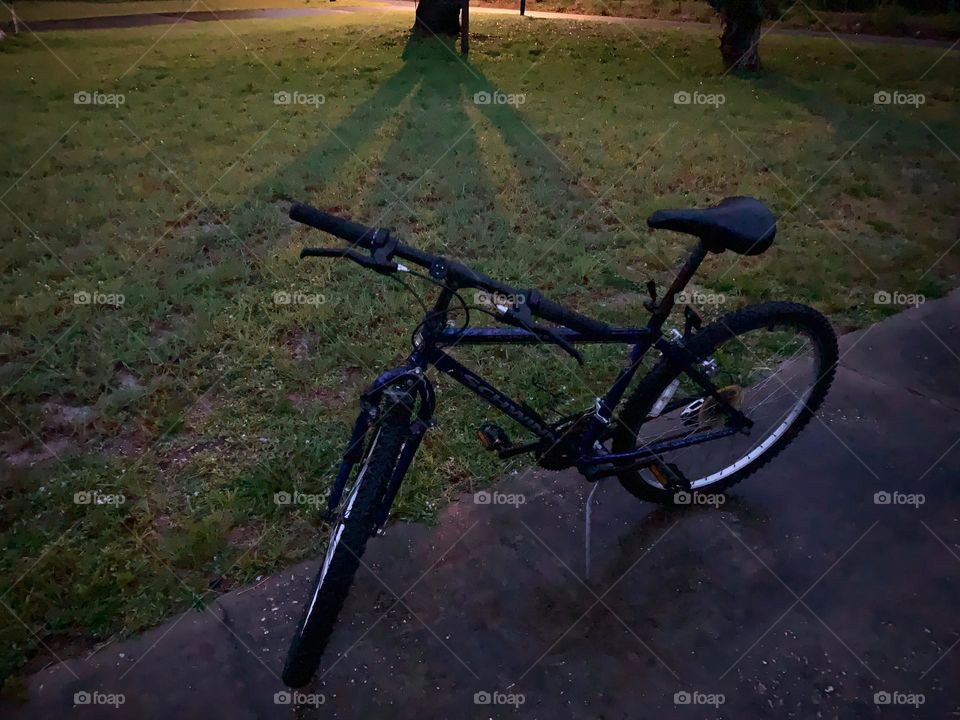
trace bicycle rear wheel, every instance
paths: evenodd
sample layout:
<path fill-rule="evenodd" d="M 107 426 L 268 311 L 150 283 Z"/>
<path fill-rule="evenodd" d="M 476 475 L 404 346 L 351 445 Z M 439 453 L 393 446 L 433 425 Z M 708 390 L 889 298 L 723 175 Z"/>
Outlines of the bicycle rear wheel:
<path fill-rule="evenodd" d="M 341 509 L 332 529 L 326 554 L 296 633 L 289 649 L 283 672 L 283 681 L 288 686 L 298 688 L 307 684 L 316 671 L 357 571 L 368 540 L 374 528 L 376 514 L 408 432 L 410 409 L 399 401 L 386 406 L 386 401 L 381 421 L 370 430 L 370 441 L 353 483 L 341 504 Z"/>
<path fill-rule="evenodd" d="M 724 399 L 753 421 L 753 427 L 709 442 L 662 453 L 652 464 L 619 473 L 621 484 L 638 498 L 668 504 L 698 502 L 697 494 L 720 493 L 756 471 L 779 453 L 810 420 L 823 401 L 834 378 L 838 354 L 836 337 L 827 319 L 811 308 L 793 303 L 774 302 L 748 307 L 728 314 L 709 324 L 686 345 Z M 724 429 L 730 421 L 727 413 L 677 366 L 664 359 L 644 378 L 626 404 L 612 445 L 616 453 Z M 669 400 L 660 414 L 654 409 Z M 678 486 L 689 487 L 689 492 L 678 492 Z"/>

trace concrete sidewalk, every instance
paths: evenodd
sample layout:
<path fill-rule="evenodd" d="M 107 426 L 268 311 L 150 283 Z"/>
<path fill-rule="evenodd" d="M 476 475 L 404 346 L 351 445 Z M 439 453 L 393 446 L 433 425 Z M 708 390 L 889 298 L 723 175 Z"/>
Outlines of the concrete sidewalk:
<path fill-rule="evenodd" d="M 524 495 L 523 505 L 476 504 L 469 496 L 447 508 L 437 528 L 398 523 L 371 544 L 316 683 L 301 700 L 325 703 L 299 707 L 299 717 L 455 719 L 516 717 L 518 713 L 531 718 L 941 718 L 959 713 L 960 631 L 960 531 L 956 511 L 960 490 L 960 291 L 842 338 L 843 361 L 825 410 L 769 467 L 734 488 L 720 509 L 666 510 L 635 501 L 613 480 L 601 486 L 595 499 L 592 575 L 584 581 L 583 508 L 588 486 L 573 473 L 529 472 L 502 482 L 497 491 Z M 207 611 L 191 611 L 136 639 L 112 645 L 93 656 L 46 669 L 29 679 L 29 702 L 6 710 L 7 717 L 39 720 L 64 718 L 273 718 L 293 716 L 293 708 L 275 702 L 283 656 L 317 565 L 309 561 L 253 587 L 223 596 Z M 124 706 L 74 706 L 75 692 L 123 694 Z M 475 704 L 476 693 L 496 693 L 497 704 Z M 875 493 L 897 493 L 894 504 L 877 503 Z M 923 504 L 895 504 L 919 493 Z"/>
<path fill-rule="evenodd" d="M 118 29 L 156 25 L 181 24 L 188 25 L 199 22 L 257 19 L 281 19 L 339 14 L 354 14 L 396 12 L 414 13 L 415 3 L 395 0 L 359 6 L 316 8 L 284 8 L 156 13 L 150 13 L 36 21 L 24 26 L 31 32 L 75 30 Z M 694 28 L 704 30 L 719 30 L 719 25 L 699 22 L 533 11 L 526 11 L 526 17 L 539 19 L 626 24 L 643 28 L 662 29 Z M 809 37 L 838 39 L 848 42 L 906 45 L 960 50 L 956 42 L 920 38 L 857 34 L 775 27 L 764 33 Z M 518 10 L 475 6 L 471 8 L 471 14 L 483 14 L 519 16 Z M 5 23 L 4 29 L 10 30 L 13 23 Z"/>

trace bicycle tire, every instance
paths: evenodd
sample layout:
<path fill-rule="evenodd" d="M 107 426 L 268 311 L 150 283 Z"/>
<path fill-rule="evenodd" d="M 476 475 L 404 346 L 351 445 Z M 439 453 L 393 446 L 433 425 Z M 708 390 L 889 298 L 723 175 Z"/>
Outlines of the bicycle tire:
<path fill-rule="evenodd" d="M 708 358 L 721 344 L 747 332 L 780 326 L 790 326 L 805 330 L 817 350 L 820 370 L 807 401 L 791 425 L 763 452 L 743 467 L 704 488 L 694 489 L 692 493 L 719 493 L 738 483 L 764 466 L 780 453 L 809 422 L 824 401 L 835 376 L 839 355 L 836 336 L 829 322 L 822 314 L 807 306 L 788 302 L 770 302 L 738 309 L 707 325 L 686 346 L 697 360 Z M 651 408 L 669 384 L 684 371 L 664 358 L 641 381 L 624 406 L 612 444 L 613 452 L 625 452 L 634 449 L 637 436 Z M 638 469 L 618 474 L 621 485 L 629 492 L 640 499 L 663 504 L 675 504 L 676 492 L 666 488 L 660 489 L 643 480 Z"/>
<path fill-rule="evenodd" d="M 378 428 L 372 434 L 367 452 L 357 471 L 357 479 L 343 503 L 345 515 L 340 517 L 332 530 L 327 556 L 317 575 L 312 593 L 305 607 L 298 629 L 291 642 L 282 675 L 285 685 L 298 689 L 309 682 L 318 668 L 358 569 L 369 538 L 374 529 L 374 512 L 379 505 L 399 455 L 409 427 L 409 409 L 397 402 L 386 410 Z"/>

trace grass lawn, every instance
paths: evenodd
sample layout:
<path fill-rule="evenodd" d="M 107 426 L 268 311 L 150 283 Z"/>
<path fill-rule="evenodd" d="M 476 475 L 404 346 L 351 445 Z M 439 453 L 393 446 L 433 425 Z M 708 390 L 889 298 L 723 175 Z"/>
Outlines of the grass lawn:
<path fill-rule="evenodd" d="M 730 194 L 764 198 L 781 218 L 777 244 L 760 258 L 716 257 L 706 262 L 698 288 L 725 296 L 724 309 L 771 297 L 812 303 L 845 327 L 861 326 L 897 309 L 872 301 L 879 290 L 936 296 L 956 284 L 960 148 L 956 55 L 923 48 L 844 46 L 834 41 L 769 36 L 763 43 L 766 71 L 759 79 L 723 76 L 713 33 L 695 31 L 647 32 L 623 26 L 477 17 L 469 68 L 445 48 L 406 48 L 408 18 L 384 15 L 141 29 L 23 36 L 0 45 L 2 122 L 0 365 L 2 600 L 18 617 L 1 623 L 0 675 L 33 669 L 49 658 L 155 624 L 174 612 L 318 552 L 326 529 L 311 506 L 277 506 L 274 492 L 321 493 L 328 487 L 363 385 L 404 356 L 419 307 L 401 287 L 352 265 L 296 260 L 300 246 L 326 242 L 284 218 L 291 198 L 395 228 L 405 241 L 458 258 L 517 286 L 532 287 L 615 323 L 644 323 L 642 283 L 651 276 L 664 283 L 689 240 L 646 230 L 644 220 L 657 207 L 708 204 Z M 508 471 L 480 451 L 472 433 L 490 413 L 459 388 L 439 380 L 439 427 L 429 433 L 397 507 L 398 517 L 427 521 L 454 495 Z M 588 348 L 586 371 L 551 350 L 518 348 L 459 354 L 530 404 L 563 412 L 586 406 L 619 365 L 622 348 Z M 920 108 L 873 104 L 880 89 L 926 95 Z M 720 107 L 674 104 L 677 91 L 724 95 Z M 477 105 L 474 93 L 493 90 L 524 96 L 520 105 Z M 122 105 L 75 105 L 77 91 L 124 94 Z M 279 91 L 325 96 L 314 105 L 275 105 Z M 276 304 L 277 292 L 309 295 L 313 304 Z M 93 491 L 120 502 L 84 503 Z"/>

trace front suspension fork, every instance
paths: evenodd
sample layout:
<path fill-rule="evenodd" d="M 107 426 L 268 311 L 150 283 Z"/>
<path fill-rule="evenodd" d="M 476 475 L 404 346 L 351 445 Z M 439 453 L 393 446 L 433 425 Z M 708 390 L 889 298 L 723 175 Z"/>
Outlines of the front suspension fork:
<path fill-rule="evenodd" d="M 396 465 L 385 490 L 382 505 L 378 510 L 375 527 L 380 528 L 385 522 L 404 476 L 411 463 L 425 432 L 432 424 L 432 416 L 435 405 L 435 395 L 432 387 L 420 368 L 398 368 L 382 374 L 361 397 L 361 411 L 354 424 L 349 441 L 327 500 L 327 519 L 332 519 L 340 504 L 345 487 L 354 468 L 363 458 L 366 437 L 379 412 L 379 407 L 384 394 L 392 386 L 401 385 L 400 391 L 409 397 L 401 402 L 408 402 L 412 405 L 416 396 L 420 399 L 417 416 L 411 421 L 406 439 L 402 448 Z"/>
<path fill-rule="evenodd" d="M 387 521 L 391 508 L 407 471 L 413 460 L 423 437 L 431 423 L 418 418 L 410 424 L 408 438 L 404 443 L 382 499 L 374 518 L 374 532 L 380 532 Z"/>
<path fill-rule="evenodd" d="M 327 521 L 333 519 L 336 509 L 340 503 L 342 494 L 354 466 L 362 459 L 366 436 L 372 420 L 376 417 L 376 407 L 363 403 L 362 408 L 354 424 L 350 439 L 338 469 L 337 475 L 328 495 L 326 517 Z"/>

